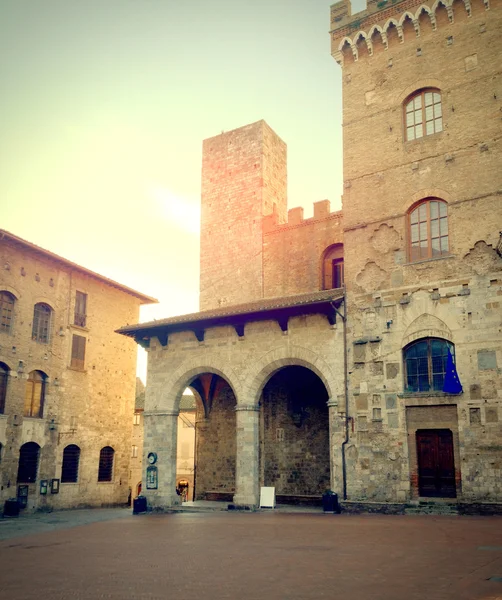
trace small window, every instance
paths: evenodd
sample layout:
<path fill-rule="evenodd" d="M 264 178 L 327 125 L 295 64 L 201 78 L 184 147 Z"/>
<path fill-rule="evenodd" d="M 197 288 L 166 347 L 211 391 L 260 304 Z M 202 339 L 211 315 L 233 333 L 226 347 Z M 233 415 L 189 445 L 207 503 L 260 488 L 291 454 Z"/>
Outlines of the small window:
<path fill-rule="evenodd" d="M 78 481 L 78 477 L 80 454 L 80 448 L 76 445 L 73 444 L 66 446 L 63 452 L 62 470 L 61 477 L 61 483 L 75 483 Z"/>
<path fill-rule="evenodd" d="M 36 442 L 29 442 L 21 445 L 19 460 L 17 482 L 20 483 L 32 483 L 36 481 L 37 477 L 40 447 Z"/>
<path fill-rule="evenodd" d="M 408 215 L 409 221 L 409 260 L 411 262 L 444 256 L 449 254 L 449 239 L 447 205 L 444 201 L 437 199 L 426 199 L 415 206 Z"/>
<path fill-rule="evenodd" d="M 443 127 L 441 96 L 440 91 L 436 89 L 424 89 L 416 93 L 404 103 L 404 113 L 406 136 L 407 141 L 418 139 L 442 131 Z"/>
<path fill-rule="evenodd" d="M 138 456 L 138 446 L 136 445 L 132 445 L 131 457 L 133 458 L 137 458 Z"/>
<path fill-rule="evenodd" d="M 454 360 L 454 345 L 444 339 L 434 338 L 427 338 L 421 339 L 408 345 L 403 351 L 405 371 L 405 391 L 410 392 L 418 392 L 443 391 L 448 355 L 449 349 Z"/>
<path fill-rule="evenodd" d="M 133 425 L 137 426 L 140 425 L 140 413 L 135 413 L 133 419 Z"/>
<path fill-rule="evenodd" d="M 7 392 L 8 380 L 10 371 L 8 366 L 4 363 L 0 362 L 0 414 L 3 414 L 5 411 L 5 405 Z"/>
<path fill-rule="evenodd" d="M 42 371 L 32 371 L 26 383 L 24 409 L 24 416 L 29 417 L 42 418 L 44 405 L 46 381 L 47 376 Z"/>
<path fill-rule="evenodd" d="M 51 324 L 52 309 L 46 304 L 42 303 L 35 304 L 34 311 L 32 333 L 32 339 L 37 342 L 46 344 L 49 343 L 50 328 Z"/>
<path fill-rule="evenodd" d="M 11 333 L 13 320 L 14 310 L 15 297 L 8 292 L 2 291 L 0 294 L 0 332 Z"/>
<path fill-rule="evenodd" d="M 112 481 L 113 471 L 114 453 L 114 449 L 108 446 L 101 449 L 100 454 L 99 463 L 98 478 L 98 482 L 108 482 Z"/>
<path fill-rule="evenodd" d="M 327 249 L 324 253 L 322 265 L 323 275 L 323 289 L 337 289 L 343 287 L 344 283 L 344 272 L 343 249 L 343 245 L 339 244 L 335 244 Z"/>
<path fill-rule="evenodd" d="M 72 342 L 71 367 L 77 369 L 83 370 L 85 363 L 85 358 L 86 338 L 82 336 L 73 334 Z"/>
<path fill-rule="evenodd" d="M 87 298 L 87 294 L 77 291 L 75 300 L 74 325 L 82 327 L 86 327 L 86 320 Z"/>

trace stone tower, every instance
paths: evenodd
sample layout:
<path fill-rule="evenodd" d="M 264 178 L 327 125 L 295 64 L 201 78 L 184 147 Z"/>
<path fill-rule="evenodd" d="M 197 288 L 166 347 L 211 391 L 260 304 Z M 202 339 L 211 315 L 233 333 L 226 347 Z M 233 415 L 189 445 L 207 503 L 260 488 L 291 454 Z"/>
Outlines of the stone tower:
<path fill-rule="evenodd" d="M 264 298 L 263 274 L 263 217 L 275 213 L 278 222 L 286 221 L 287 189 L 286 145 L 263 120 L 208 139 L 203 142 L 202 180 L 200 285 L 200 311 L 226 305 L 238 304 Z"/>

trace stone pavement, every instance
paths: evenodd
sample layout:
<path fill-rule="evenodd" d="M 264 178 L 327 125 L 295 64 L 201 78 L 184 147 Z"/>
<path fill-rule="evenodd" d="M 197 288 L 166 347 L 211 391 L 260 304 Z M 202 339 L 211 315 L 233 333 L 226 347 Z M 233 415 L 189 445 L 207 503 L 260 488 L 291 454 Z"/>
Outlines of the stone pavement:
<path fill-rule="evenodd" d="M 0 588 L 3 599 L 18 600 L 41 598 L 60 599 L 169 600 L 173 599 L 236 600 L 306 600 L 322 598 L 336 600 L 502 600 L 502 517 L 344 515 L 267 512 L 250 513 L 222 512 L 133 515 L 125 509 L 71 511 L 26 517 L 0 524 L 0 532 L 18 526 L 21 533 L 0 542 Z"/>

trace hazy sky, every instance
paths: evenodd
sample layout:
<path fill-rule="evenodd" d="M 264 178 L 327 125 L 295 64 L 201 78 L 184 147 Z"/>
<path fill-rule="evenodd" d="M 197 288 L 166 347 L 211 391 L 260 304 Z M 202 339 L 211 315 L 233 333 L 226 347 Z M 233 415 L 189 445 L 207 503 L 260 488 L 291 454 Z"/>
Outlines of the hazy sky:
<path fill-rule="evenodd" d="M 288 145 L 288 206 L 304 206 L 306 218 L 312 215 L 312 203 L 329 197 L 333 208 L 339 208 L 342 185 L 341 72 L 330 53 L 328 0 L 0 0 L 0 226 L 45 248 L 158 299 L 161 305 L 142 309 L 142 321 L 198 310 L 200 173 L 202 139 L 264 118 Z"/>

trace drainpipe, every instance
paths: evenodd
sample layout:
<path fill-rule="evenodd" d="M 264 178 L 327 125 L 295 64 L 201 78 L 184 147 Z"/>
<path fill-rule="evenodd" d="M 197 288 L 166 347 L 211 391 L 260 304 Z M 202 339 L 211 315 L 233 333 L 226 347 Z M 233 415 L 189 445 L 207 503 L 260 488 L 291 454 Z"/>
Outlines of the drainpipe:
<path fill-rule="evenodd" d="M 345 453 L 346 447 L 349 441 L 349 403 L 348 380 L 348 366 L 347 343 L 347 331 L 346 318 L 347 314 L 346 299 L 346 294 L 344 294 L 343 303 L 343 314 L 338 311 L 333 303 L 331 303 L 332 307 L 341 318 L 343 323 L 343 341 L 344 363 L 344 387 L 345 409 L 345 436 L 341 446 L 342 464 L 343 488 L 343 500 L 347 500 L 347 478 L 346 457 Z"/>

